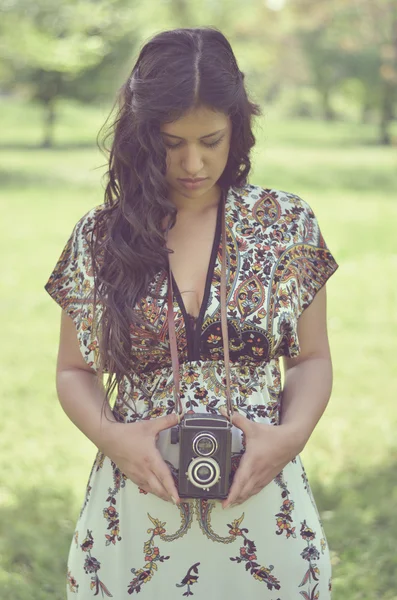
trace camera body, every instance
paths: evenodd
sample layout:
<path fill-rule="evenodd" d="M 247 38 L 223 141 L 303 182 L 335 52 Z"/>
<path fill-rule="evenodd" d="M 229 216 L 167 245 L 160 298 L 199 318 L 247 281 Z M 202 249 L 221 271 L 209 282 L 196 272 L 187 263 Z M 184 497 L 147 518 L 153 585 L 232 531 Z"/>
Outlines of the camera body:
<path fill-rule="evenodd" d="M 229 420 L 221 415 L 214 415 L 194 413 L 184 415 L 178 428 L 174 428 L 171 432 L 171 443 L 175 444 L 179 442 L 179 476 L 178 485 L 179 497 L 223 499 L 227 497 L 229 489 L 229 481 L 231 469 L 231 451 L 232 435 L 231 430 L 232 426 Z"/>

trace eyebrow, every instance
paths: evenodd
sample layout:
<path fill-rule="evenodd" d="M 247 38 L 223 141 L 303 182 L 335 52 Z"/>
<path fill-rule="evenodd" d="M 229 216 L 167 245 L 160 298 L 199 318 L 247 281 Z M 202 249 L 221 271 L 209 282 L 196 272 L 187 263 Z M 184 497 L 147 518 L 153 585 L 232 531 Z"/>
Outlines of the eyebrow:
<path fill-rule="evenodd" d="M 218 133 L 222 132 L 227 128 L 222 128 L 224 129 L 219 130 L 201 137 L 198 139 L 204 139 L 212 136 Z M 184 139 L 184 138 L 165 132 L 160 132 L 164 135 L 168 135 L 167 136 L 179 139 Z"/>

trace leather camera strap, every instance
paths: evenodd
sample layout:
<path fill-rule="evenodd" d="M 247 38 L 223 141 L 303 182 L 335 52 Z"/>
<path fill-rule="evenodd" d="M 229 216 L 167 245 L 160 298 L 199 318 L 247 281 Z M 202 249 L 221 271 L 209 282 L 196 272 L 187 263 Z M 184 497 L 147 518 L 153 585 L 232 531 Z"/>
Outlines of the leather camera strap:
<path fill-rule="evenodd" d="M 226 194 L 223 190 L 221 201 L 222 241 L 221 264 L 221 278 L 220 293 L 221 315 L 221 324 L 224 353 L 224 358 L 226 381 L 226 401 L 228 418 L 231 420 L 233 409 L 231 398 L 230 371 L 229 344 L 227 325 L 226 284 L 226 235 L 225 212 Z M 168 319 L 170 346 L 174 381 L 174 388 L 175 410 L 179 418 L 183 413 L 182 403 L 180 397 L 180 375 L 176 337 L 173 307 L 173 292 L 171 267 L 169 261 L 169 271 L 168 278 L 169 282 L 168 291 Z"/>

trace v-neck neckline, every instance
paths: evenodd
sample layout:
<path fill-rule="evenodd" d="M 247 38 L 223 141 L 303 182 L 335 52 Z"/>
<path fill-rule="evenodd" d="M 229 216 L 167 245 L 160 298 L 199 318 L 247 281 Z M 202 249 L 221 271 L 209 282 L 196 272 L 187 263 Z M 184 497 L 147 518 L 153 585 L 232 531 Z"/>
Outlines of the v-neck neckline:
<path fill-rule="evenodd" d="M 222 202 L 225 202 L 225 210 L 226 210 L 228 191 L 222 191 L 222 197 L 218 205 L 217 214 L 216 225 L 208 267 L 207 272 L 203 298 L 198 316 L 195 319 L 195 328 L 193 329 L 189 320 L 194 316 L 188 313 L 176 281 L 171 269 L 172 283 L 175 297 L 179 307 L 183 316 L 184 325 L 186 336 L 188 356 L 188 360 L 199 360 L 200 356 L 200 345 L 202 324 L 207 307 L 212 284 L 214 276 L 215 264 L 219 249 L 221 237 L 221 226 Z"/>

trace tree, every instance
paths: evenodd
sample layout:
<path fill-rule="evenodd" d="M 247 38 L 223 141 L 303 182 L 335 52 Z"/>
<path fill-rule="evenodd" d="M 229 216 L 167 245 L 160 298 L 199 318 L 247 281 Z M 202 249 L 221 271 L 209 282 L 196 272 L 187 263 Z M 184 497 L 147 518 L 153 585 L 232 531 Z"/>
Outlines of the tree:
<path fill-rule="evenodd" d="M 53 143 L 53 129 L 56 116 L 56 106 L 59 98 L 67 97 L 89 102 L 102 97 L 111 97 L 117 84 L 122 77 L 125 61 L 131 57 L 143 32 L 152 30 L 162 17 L 162 10 L 157 11 L 157 20 L 148 18 L 149 7 L 142 4 L 133 8 L 128 0 L 108 0 L 104 2 L 93 0 L 37 0 L 33 3 L 29 0 L 0 0 L 2 16 L 0 27 L 0 56 L 2 63 L 0 74 L 3 90 L 15 92 L 23 91 L 29 99 L 42 105 L 44 109 L 44 133 L 41 147 L 50 147 Z"/>
<path fill-rule="evenodd" d="M 333 88 L 347 80 L 354 80 L 360 83 L 362 94 L 363 115 L 367 115 L 369 107 L 375 107 L 379 117 L 379 143 L 386 145 L 391 144 L 390 127 L 397 99 L 397 0 L 291 0 L 291 10 L 297 20 L 297 27 L 302 47 L 308 62 L 312 67 L 313 81 L 323 98 L 325 115 L 329 117 L 329 96 Z"/>

